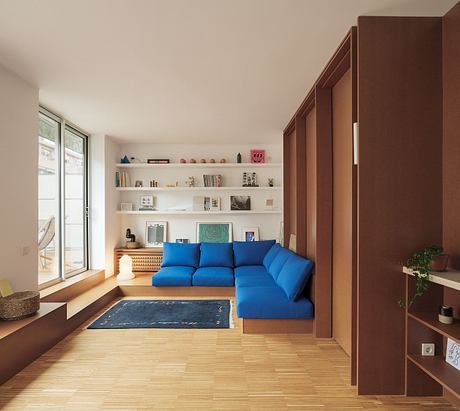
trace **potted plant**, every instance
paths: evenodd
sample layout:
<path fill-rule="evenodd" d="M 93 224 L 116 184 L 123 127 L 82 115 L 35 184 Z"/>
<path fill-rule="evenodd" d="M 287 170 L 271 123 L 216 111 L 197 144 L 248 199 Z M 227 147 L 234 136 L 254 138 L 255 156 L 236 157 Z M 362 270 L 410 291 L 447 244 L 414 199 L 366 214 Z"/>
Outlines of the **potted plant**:
<path fill-rule="evenodd" d="M 421 297 L 428 287 L 429 283 L 429 271 L 446 271 L 448 259 L 448 255 L 443 253 L 443 249 L 441 246 L 433 245 L 434 246 L 427 247 L 420 251 L 414 253 L 407 261 L 406 266 L 413 271 L 413 273 L 416 278 L 416 288 L 414 296 L 413 295 L 409 302 L 409 307 L 413 304 L 417 297 Z M 399 303 L 402 308 L 405 308 L 405 304 L 401 298 Z"/>

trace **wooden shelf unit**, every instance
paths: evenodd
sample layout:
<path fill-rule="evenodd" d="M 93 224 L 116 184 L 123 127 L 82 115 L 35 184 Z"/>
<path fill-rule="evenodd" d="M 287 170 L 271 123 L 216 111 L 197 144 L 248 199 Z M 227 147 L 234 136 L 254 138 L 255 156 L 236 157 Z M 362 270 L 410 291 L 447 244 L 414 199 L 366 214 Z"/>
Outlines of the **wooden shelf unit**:
<path fill-rule="evenodd" d="M 412 306 L 406 308 L 406 395 L 446 395 L 457 407 L 460 403 L 460 372 L 445 361 L 447 338 L 460 342 L 460 280 L 458 271 L 450 271 L 445 273 L 431 273 L 429 277 L 430 284 L 423 296 L 417 298 Z M 438 310 L 440 305 L 449 305 L 454 307 L 454 323 L 450 325 L 438 322 Z M 412 272 L 404 267 L 403 271 L 406 275 L 406 306 L 415 291 L 415 278 Z M 435 357 L 421 355 L 421 343 L 435 343 Z"/>
<path fill-rule="evenodd" d="M 116 276 L 119 272 L 119 260 L 124 255 L 128 255 L 132 258 L 133 270 L 136 274 L 152 274 L 160 270 L 162 261 L 163 251 L 163 247 L 154 247 L 150 248 L 139 248 L 135 249 L 123 248 L 114 248 L 114 271 Z"/>

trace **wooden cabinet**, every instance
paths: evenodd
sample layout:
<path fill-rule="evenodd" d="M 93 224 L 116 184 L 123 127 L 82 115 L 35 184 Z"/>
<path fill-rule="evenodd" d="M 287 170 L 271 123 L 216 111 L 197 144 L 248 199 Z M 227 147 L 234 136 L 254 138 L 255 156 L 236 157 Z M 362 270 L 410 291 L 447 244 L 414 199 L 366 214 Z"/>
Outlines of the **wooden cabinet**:
<path fill-rule="evenodd" d="M 133 272 L 139 274 L 151 274 L 160 270 L 163 253 L 163 248 L 159 247 L 153 248 L 140 248 L 136 249 L 120 248 L 114 248 L 114 267 L 115 275 L 119 274 L 119 260 L 124 255 L 128 255 L 132 258 L 133 266 Z"/>

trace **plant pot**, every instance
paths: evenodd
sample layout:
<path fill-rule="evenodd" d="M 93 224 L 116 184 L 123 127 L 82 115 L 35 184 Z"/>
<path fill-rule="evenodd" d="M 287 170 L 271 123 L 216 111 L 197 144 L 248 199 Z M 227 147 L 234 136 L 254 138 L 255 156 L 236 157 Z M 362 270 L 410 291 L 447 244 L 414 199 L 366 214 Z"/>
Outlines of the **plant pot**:
<path fill-rule="evenodd" d="M 438 272 L 443 272 L 447 271 L 447 268 L 449 256 L 448 254 L 442 254 L 432 261 L 431 266 L 431 271 Z"/>

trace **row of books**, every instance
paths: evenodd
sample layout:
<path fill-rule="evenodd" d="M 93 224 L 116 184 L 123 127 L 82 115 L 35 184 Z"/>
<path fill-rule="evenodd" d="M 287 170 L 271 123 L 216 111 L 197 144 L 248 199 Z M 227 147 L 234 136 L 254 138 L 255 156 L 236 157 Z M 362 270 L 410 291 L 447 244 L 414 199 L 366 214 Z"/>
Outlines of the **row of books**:
<path fill-rule="evenodd" d="M 222 187 L 222 175 L 218 174 L 219 175 L 203 175 L 204 186 L 207 187 Z"/>
<path fill-rule="evenodd" d="M 131 186 L 130 182 L 130 178 L 128 173 L 124 171 L 121 172 L 117 171 L 116 170 L 115 177 L 115 181 L 116 187 L 129 187 Z"/>

